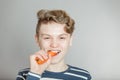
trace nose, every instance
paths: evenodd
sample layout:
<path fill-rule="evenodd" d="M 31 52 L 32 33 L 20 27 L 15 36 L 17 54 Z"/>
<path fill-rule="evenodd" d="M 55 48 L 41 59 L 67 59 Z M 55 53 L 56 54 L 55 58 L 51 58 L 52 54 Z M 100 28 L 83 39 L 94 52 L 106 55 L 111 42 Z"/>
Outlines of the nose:
<path fill-rule="evenodd" d="M 53 48 L 57 48 L 59 44 L 58 45 L 58 40 L 54 39 L 51 41 L 50 47 Z"/>

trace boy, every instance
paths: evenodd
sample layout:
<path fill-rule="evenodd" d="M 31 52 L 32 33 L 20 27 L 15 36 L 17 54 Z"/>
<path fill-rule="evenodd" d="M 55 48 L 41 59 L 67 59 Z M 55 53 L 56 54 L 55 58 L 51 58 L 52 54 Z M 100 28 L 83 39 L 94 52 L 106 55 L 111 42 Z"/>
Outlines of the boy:
<path fill-rule="evenodd" d="M 22 70 L 19 72 L 16 80 L 91 80 L 91 77 L 88 71 L 75 67 L 66 64 L 64 58 L 70 45 L 72 44 L 72 34 L 74 30 L 74 21 L 65 11 L 61 10 L 40 10 L 37 14 L 38 19 L 38 23 L 36 29 L 36 33 L 35 38 L 36 42 L 40 48 L 40 51 L 39 51 L 35 53 L 30 56 L 30 68 Z M 53 56 L 47 53 L 52 52 L 57 54 L 54 56 Z M 39 63 L 38 63 L 40 59 L 41 62 Z M 42 61 L 44 63 L 41 63 Z M 37 57 L 37 61 L 36 59 Z"/>

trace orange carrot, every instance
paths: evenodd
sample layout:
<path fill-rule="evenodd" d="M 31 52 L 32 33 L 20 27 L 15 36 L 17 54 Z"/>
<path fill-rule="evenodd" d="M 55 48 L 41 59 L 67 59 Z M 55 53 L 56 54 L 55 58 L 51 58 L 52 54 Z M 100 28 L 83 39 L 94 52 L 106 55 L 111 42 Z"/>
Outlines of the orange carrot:
<path fill-rule="evenodd" d="M 36 60 L 38 64 L 42 64 L 46 62 L 48 59 L 44 59 L 44 61 L 43 61 L 37 57 L 34 59 Z"/>
<path fill-rule="evenodd" d="M 43 57 L 44 61 L 40 60 L 37 56 L 35 59 L 38 64 L 42 64 L 46 62 L 48 59 L 44 59 Z M 57 53 L 50 51 L 48 51 L 48 55 L 49 53 L 52 57 L 57 55 Z"/>
<path fill-rule="evenodd" d="M 49 53 L 52 57 L 57 55 L 57 53 L 56 52 L 48 51 L 48 55 Z"/>

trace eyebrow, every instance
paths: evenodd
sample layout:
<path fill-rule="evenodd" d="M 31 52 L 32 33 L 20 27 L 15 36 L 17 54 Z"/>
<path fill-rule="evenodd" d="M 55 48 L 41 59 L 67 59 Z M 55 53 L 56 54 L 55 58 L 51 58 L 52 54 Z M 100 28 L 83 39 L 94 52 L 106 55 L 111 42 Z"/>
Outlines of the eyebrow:
<path fill-rule="evenodd" d="M 44 35 L 47 36 L 51 36 L 48 34 L 41 34 L 39 35 L 44 36 Z"/>
<path fill-rule="evenodd" d="M 52 35 L 46 34 L 39 34 L 42 36 L 50 36 Z M 67 34 L 63 33 L 65 34 L 61 34 L 58 36 L 68 36 L 68 34 Z"/>

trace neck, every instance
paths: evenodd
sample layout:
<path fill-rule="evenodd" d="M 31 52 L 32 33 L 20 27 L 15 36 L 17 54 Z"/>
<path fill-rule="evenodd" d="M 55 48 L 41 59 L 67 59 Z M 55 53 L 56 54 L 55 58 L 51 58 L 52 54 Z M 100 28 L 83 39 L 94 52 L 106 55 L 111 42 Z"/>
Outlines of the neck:
<path fill-rule="evenodd" d="M 65 64 L 64 60 L 56 64 L 50 64 L 48 68 L 47 69 L 48 71 L 55 72 L 62 72 L 66 70 L 67 70 L 68 67 L 67 64 Z"/>

